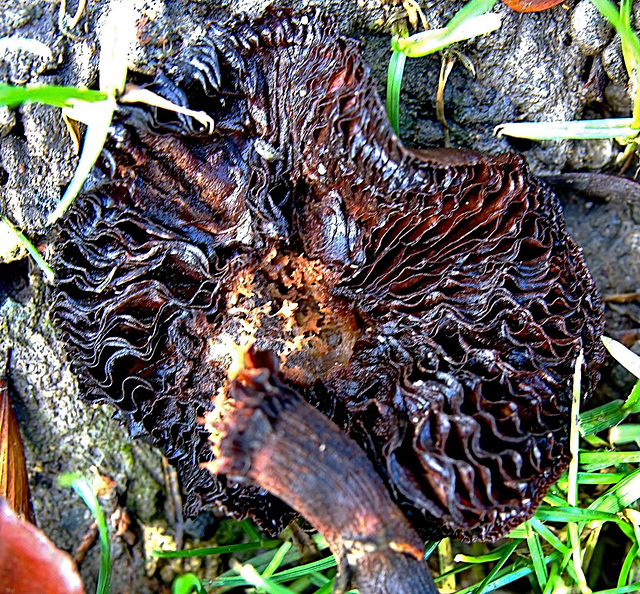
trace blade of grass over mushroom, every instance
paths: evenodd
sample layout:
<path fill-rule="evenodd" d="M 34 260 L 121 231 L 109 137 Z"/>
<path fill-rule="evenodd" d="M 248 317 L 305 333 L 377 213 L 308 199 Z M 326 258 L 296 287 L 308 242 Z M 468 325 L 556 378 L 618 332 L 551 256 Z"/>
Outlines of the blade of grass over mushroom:
<path fill-rule="evenodd" d="M 104 514 L 100 506 L 97 498 L 93 490 L 85 477 L 78 473 L 66 473 L 58 476 L 58 482 L 61 487 L 71 487 L 82 499 L 89 509 L 98 527 L 100 546 L 100 566 L 96 594 L 108 594 L 111 577 L 111 563 L 110 544 L 107 525 Z"/>
<path fill-rule="evenodd" d="M 271 576 L 270 581 L 277 583 L 291 581 L 317 571 L 324 571 L 328 569 L 336 567 L 336 563 L 335 558 L 331 555 L 323 559 L 305 564 L 276 573 Z M 251 585 L 246 579 L 240 576 L 221 576 L 211 581 L 207 584 L 213 587 L 229 587 L 246 586 Z"/>
<path fill-rule="evenodd" d="M 109 97 L 106 101 L 94 104 L 75 102 L 71 108 L 64 108 L 67 117 L 87 124 L 87 129 L 79 162 L 73 177 L 56 209 L 50 214 L 46 224 L 51 225 L 60 218 L 72 203 L 82 188 L 87 177 L 101 152 L 107 137 L 108 131 L 116 105 L 115 97 Z"/>
<path fill-rule="evenodd" d="M 49 282 L 53 282 L 54 278 L 54 273 L 52 269 L 45 261 L 37 249 L 26 236 L 13 225 L 6 216 L 2 216 L 0 219 L 3 224 L 14 234 L 32 257 L 38 266 L 43 272 L 45 277 Z"/>

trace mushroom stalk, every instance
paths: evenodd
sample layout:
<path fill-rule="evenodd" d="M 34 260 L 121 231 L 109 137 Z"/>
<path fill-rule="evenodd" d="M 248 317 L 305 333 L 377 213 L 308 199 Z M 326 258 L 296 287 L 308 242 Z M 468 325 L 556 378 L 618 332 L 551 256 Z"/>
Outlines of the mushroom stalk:
<path fill-rule="evenodd" d="M 333 592 L 343 592 L 351 582 L 363 594 L 436 594 L 437 590 L 425 563 L 423 542 L 396 505 L 363 450 L 331 421 L 300 397 L 279 379 L 273 360 L 264 367 L 254 359 L 265 357 L 264 353 L 248 355 L 250 367 L 242 371 L 231 386 L 232 410 L 218 426 L 212 425 L 216 461 L 209 466 L 212 471 L 250 480 L 283 500 L 312 524 L 326 539 L 338 562 L 339 572 Z"/>

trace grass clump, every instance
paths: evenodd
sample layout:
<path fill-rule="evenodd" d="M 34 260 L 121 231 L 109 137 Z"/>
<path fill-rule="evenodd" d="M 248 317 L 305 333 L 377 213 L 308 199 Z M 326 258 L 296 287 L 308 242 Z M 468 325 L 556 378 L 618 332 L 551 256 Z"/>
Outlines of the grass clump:
<path fill-rule="evenodd" d="M 391 38 L 392 54 L 388 68 L 386 105 L 389 119 L 397 134 L 399 130 L 399 107 L 403 73 L 407 57 L 413 58 L 422 57 L 443 49 L 454 43 L 492 32 L 500 27 L 501 20 L 499 15 L 490 13 L 497 0 L 471 0 L 459 11 L 454 16 L 444 28 L 428 30 L 409 36 L 399 31 Z"/>

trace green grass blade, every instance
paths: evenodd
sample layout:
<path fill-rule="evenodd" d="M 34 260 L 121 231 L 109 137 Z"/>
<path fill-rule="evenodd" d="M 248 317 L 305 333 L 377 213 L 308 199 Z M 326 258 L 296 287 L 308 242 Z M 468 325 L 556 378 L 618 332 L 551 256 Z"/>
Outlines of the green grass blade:
<path fill-rule="evenodd" d="M 454 559 L 454 563 L 482 564 L 497 561 L 501 559 L 507 551 L 510 551 L 513 543 L 506 543 L 506 544 L 499 546 L 489 553 L 481 555 L 473 555 L 457 554 Z M 517 541 L 519 542 L 525 539 L 522 539 Z"/>
<path fill-rule="evenodd" d="M 172 551 L 154 550 L 152 555 L 162 558 L 182 558 L 231 553 L 256 550 L 266 548 L 275 548 L 280 544 L 280 540 L 262 540 L 246 543 L 242 543 L 212 547 L 208 547 L 195 549 Z"/>
<path fill-rule="evenodd" d="M 526 539 L 526 530 L 523 524 L 514 528 L 504 537 L 508 538 L 524 540 Z"/>
<path fill-rule="evenodd" d="M 331 594 L 333 589 L 334 581 L 336 580 L 330 580 L 329 582 L 318 589 L 315 593 L 316 594 Z"/>
<path fill-rule="evenodd" d="M 447 24 L 447 28 L 456 28 L 463 24 L 468 20 L 488 12 L 492 10 L 497 0 L 471 0 L 457 12 Z"/>
<path fill-rule="evenodd" d="M 597 520 L 618 522 L 619 518 L 615 514 L 603 511 L 573 507 L 553 507 L 545 505 L 541 505 L 536 512 L 535 516 L 538 520 L 543 521 L 564 523 L 575 522 L 587 522 Z"/>
<path fill-rule="evenodd" d="M 43 273 L 48 282 L 52 282 L 56 279 L 53 270 L 46 262 L 35 246 L 31 242 L 23 233 L 16 228 L 6 216 L 2 216 L 0 219 L 5 226 L 13 233 L 31 256 Z"/>
<path fill-rule="evenodd" d="M 111 574 L 111 562 L 110 545 L 107 525 L 104 515 L 97 498 L 93 490 L 85 477 L 78 473 L 66 473 L 59 476 L 58 482 L 61 487 L 71 487 L 82 499 L 89 509 L 98 526 L 100 545 L 100 561 L 99 574 L 96 594 L 108 594 L 109 590 Z"/>
<path fill-rule="evenodd" d="M 279 548 L 271 561 L 265 570 L 261 574 L 264 578 L 268 578 L 272 576 L 282 563 L 285 556 L 293 544 L 289 541 L 285 541 Z"/>
<path fill-rule="evenodd" d="M 565 555 L 570 550 L 551 530 L 536 518 L 532 517 L 528 522 L 535 531 L 550 544 L 556 549 Z"/>
<path fill-rule="evenodd" d="M 408 37 L 396 39 L 394 49 L 400 50 L 408 57 L 415 58 L 425 56 L 440 50 L 454 43 L 492 32 L 499 28 L 501 24 L 501 15 L 494 13 L 489 13 L 473 17 L 454 27 L 447 26 L 443 28 L 424 31 Z"/>
<path fill-rule="evenodd" d="M 62 108 L 70 106 L 72 99 L 94 102 L 102 101 L 107 98 L 107 94 L 100 91 L 67 86 L 47 85 L 36 85 L 16 86 L 4 83 L 0 83 L 0 105 L 5 105 L 11 108 L 15 108 L 25 103 L 36 102 Z"/>
<path fill-rule="evenodd" d="M 515 541 L 507 546 L 501 558 L 487 576 L 480 584 L 475 594 L 482 594 L 491 591 L 488 587 L 493 579 L 516 549 L 520 541 Z"/>
<path fill-rule="evenodd" d="M 623 479 L 611 489 L 594 501 L 588 508 L 601 511 L 615 514 L 630 506 L 640 498 L 640 469 L 637 469 Z"/>
<path fill-rule="evenodd" d="M 251 585 L 262 590 L 268 594 L 295 594 L 295 591 L 289 589 L 261 576 L 252 565 L 248 564 L 242 565 L 236 561 L 237 567 L 233 568 Z"/>
<path fill-rule="evenodd" d="M 391 124 L 396 134 L 399 134 L 399 112 L 400 92 L 402 84 L 403 73 L 406 60 L 406 55 L 398 50 L 393 50 L 388 69 L 387 86 L 387 95 L 386 99 L 387 113 Z"/>
<path fill-rule="evenodd" d="M 636 451 L 611 451 L 609 452 L 580 452 L 580 460 L 581 468 L 585 471 L 590 472 L 622 464 L 635 464 L 640 463 L 640 452 Z"/>
<path fill-rule="evenodd" d="M 544 556 L 540 540 L 538 535 L 529 522 L 524 522 L 527 530 L 527 537 L 526 539 L 533 564 L 536 579 L 541 590 L 544 589 L 548 580 L 548 574 L 546 566 L 544 562 Z"/>
<path fill-rule="evenodd" d="M 435 540 L 437 541 L 428 541 L 425 546 L 425 550 L 424 557 L 425 560 L 428 560 L 432 554 L 437 548 L 440 542 L 440 540 Z"/>
<path fill-rule="evenodd" d="M 625 403 L 625 408 L 635 413 L 640 412 L 640 380 L 635 385 Z"/>
<path fill-rule="evenodd" d="M 592 473 L 586 472 L 578 472 L 578 484 L 595 485 L 616 484 L 631 473 L 604 473 L 596 472 Z"/>
<path fill-rule="evenodd" d="M 177 576 L 174 580 L 171 587 L 171 594 L 192 594 L 194 591 L 197 594 L 208 594 L 197 576 L 191 572 Z"/>
<path fill-rule="evenodd" d="M 330 556 L 319 560 L 288 569 L 274 574 L 271 578 L 271 582 L 278 583 L 297 579 L 317 571 L 324 571 L 330 568 L 336 567 L 336 562 L 334 556 Z M 251 584 L 241 577 L 233 576 L 221 576 L 211 581 L 211 586 L 220 587 L 227 587 L 246 586 Z"/>
<path fill-rule="evenodd" d="M 625 419 L 630 413 L 624 410 L 625 401 L 621 400 L 614 400 L 589 411 L 580 414 L 578 426 L 582 436 L 594 435 L 617 425 Z"/>
<path fill-rule="evenodd" d="M 246 519 L 240 522 L 240 526 L 245 533 L 249 538 L 250 540 L 258 542 L 263 540 L 258 530 L 250 519 Z"/>
<path fill-rule="evenodd" d="M 636 560 L 636 556 L 638 552 L 638 544 L 634 543 L 626 555 L 618 578 L 617 588 L 624 587 L 629 578 L 630 573 L 633 562 Z"/>

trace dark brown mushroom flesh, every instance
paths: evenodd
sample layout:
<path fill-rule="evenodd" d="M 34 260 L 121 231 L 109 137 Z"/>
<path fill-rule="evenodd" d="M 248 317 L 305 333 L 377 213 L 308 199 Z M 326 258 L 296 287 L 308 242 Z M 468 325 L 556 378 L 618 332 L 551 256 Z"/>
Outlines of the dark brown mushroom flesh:
<path fill-rule="evenodd" d="M 183 106 L 206 111 L 217 125 L 212 135 L 190 118 L 147 106 L 120 107 L 107 146 L 116 170 L 104 166 L 104 181 L 77 200 L 57 229 L 51 253 L 57 276 L 52 313 L 88 400 L 115 405 L 133 436 L 142 436 L 161 448 L 183 477 L 187 515 L 215 505 L 240 518 L 252 515 L 267 532 L 276 533 L 300 512 L 326 534 L 340 561 L 357 558 L 350 575 L 363 592 L 383 591 L 367 583 L 365 567 L 379 553 L 397 567 L 415 562 L 420 538 L 450 535 L 467 540 L 496 539 L 532 515 L 545 493 L 569 463 L 568 424 L 573 365 L 583 349 L 585 394 L 592 391 L 603 354 L 601 302 L 579 249 L 567 234 L 557 199 L 517 155 L 488 156 L 465 150 L 409 151 L 393 133 L 356 42 L 340 36 L 331 22 L 319 14 L 269 10 L 259 19 L 238 18 L 208 25 L 206 37 L 168 61 L 147 88 Z M 332 485 L 321 508 L 302 501 L 314 478 Z M 308 431 L 310 442 L 326 446 L 313 462 L 294 431 Z M 363 509 L 359 498 L 356 464 L 373 494 Z M 362 522 L 350 523 L 333 504 L 333 497 Z M 344 543 L 374 543 L 360 557 Z M 286 459 L 264 453 L 282 451 L 282 439 L 292 443 Z"/>

